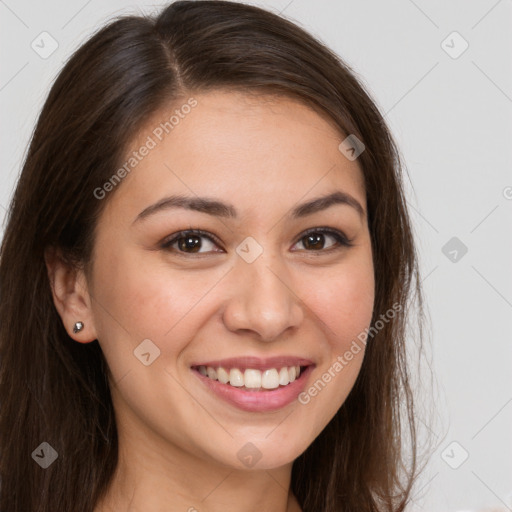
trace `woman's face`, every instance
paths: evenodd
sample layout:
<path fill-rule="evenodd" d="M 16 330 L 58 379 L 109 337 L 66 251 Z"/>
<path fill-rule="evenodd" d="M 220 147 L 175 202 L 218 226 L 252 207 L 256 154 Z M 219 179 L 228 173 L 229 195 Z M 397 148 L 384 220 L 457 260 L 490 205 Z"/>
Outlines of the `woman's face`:
<path fill-rule="evenodd" d="M 139 134 L 126 157 L 130 172 L 106 194 L 107 204 L 97 226 L 91 281 L 87 284 L 91 302 L 89 325 L 100 343 L 112 374 L 110 383 L 121 440 L 143 440 L 146 445 L 234 468 L 276 468 L 291 462 L 307 448 L 335 414 L 350 392 L 361 366 L 365 349 L 353 350 L 354 342 L 371 321 L 374 297 L 374 278 L 363 175 L 356 160 L 348 160 L 338 148 L 344 137 L 325 119 L 297 101 L 219 91 L 196 95 L 159 112 Z M 296 366 L 302 367 L 300 377 L 287 385 Z M 337 193 L 337 201 L 320 200 Z M 210 377 L 202 375 L 199 366 L 204 366 Z M 201 229 L 202 234 L 178 232 Z M 350 360 L 343 356 L 348 350 L 353 354 Z M 307 392 L 317 382 L 316 392 Z"/>

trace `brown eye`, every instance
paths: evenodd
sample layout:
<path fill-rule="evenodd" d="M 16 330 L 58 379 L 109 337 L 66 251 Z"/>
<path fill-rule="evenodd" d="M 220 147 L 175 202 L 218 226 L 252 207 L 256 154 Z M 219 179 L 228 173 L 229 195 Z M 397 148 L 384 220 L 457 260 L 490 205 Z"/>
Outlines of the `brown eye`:
<path fill-rule="evenodd" d="M 189 250 L 192 252 L 198 252 L 202 244 L 199 236 L 195 235 L 189 235 L 185 237 L 180 237 L 177 241 L 177 245 L 180 250 L 186 252 Z"/>
<path fill-rule="evenodd" d="M 311 234 L 304 237 L 303 240 L 304 246 L 308 249 L 323 249 L 325 244 L 325 236 L 322 232 L 317 234 Z"/>
<path fill-rule="evenodd" d="M 337 246 L 346 247 L 352 245 L 351 241 L 346 238 L 342 233 L 331 229 L 318 228 L 314 228 L 303 234 L 299 240 L 308 252 L 319 252 L 323 250 L 329 250 Z M 333 240 L 335 241 L 328 244 L 330 245 L 325 246 L 329 239 Z"/>
<path fill-rule="evenodd" d="M 201 254 L 211 252 L 219 252 L 210 248 L 217 245 L 214 241 L 212 235 L 211 235 L 199 230 L 190 230 L 188 231 L 182 231 L 171 236 L 171 238 L 164 242 L 161 247 L 167 251 L 186 254 Z M 202 241 L 206 239 L 206 243 Z"/>

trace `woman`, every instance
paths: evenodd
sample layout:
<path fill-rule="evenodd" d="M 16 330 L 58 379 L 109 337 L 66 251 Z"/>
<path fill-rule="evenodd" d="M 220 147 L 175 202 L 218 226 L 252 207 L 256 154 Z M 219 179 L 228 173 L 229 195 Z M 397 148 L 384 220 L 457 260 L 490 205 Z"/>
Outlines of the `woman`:
<path fill-rule="evenodd" d="M 203 511 L 258 510 L 314 512 L 404 510 L 418 471 L 413 404 L 405 357 L 405 328 L 410 297 L 421 300 L 416 255 L 404 196 L 398 151 L 379 111 L 347 66 L 329 50 L 293 23 L 256 7 L 221 1 L 178 1 L 153 18 L 130 16 L 110 23 L 79 48 L 58 76 L 40 115 L 10 210 L 1 253 L 1 511 Z M 412 441 L 406 457 L 401 433 Z"/>

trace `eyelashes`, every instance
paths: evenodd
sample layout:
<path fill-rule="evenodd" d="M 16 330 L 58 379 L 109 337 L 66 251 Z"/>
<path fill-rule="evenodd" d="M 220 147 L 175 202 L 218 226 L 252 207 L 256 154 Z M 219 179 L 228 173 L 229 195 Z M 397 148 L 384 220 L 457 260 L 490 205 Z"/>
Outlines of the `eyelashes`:
<path fill-rule="evenodd" d="M 205 246 L 200 240 L 205 239 L 213 246 L 222 246 L 220 240 L 212 233 L 199 229 L 187 229 L 173 234 L 166 238 L 161 244 L 161 249 L 185 257 L 201 257 L 213 253 L 225 253 L 223 249 L 218 249 L 201 251 Z M 302 233 L 296 240 L 294 246 L 301 242 L 304 247 L 315 247 L 312 249 L 306 248 L 300 250 L 309 253 L 314 253 L 314 255 L 325 254 L 330 254 L 335 251 L 348 248 L 354 246 L 353 241 L 349 239 L 340 231 L 332 228 L 324 227 L 318 227 L 309 229 Z M 326 236 L 334 239 L 335 243 L 330 245 L 326 248 L 317 248 L 318 245 L 325 245 L 327 242 Z"/>

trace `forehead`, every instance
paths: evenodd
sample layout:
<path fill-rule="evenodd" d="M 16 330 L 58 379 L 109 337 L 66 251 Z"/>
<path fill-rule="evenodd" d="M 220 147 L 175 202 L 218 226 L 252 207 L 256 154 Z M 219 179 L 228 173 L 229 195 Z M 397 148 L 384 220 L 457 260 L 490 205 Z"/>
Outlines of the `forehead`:
<path fill-rule="evenodd" d="M 293 98 L 220 90 L 192 94 L 162 108 L 149 119 L 135 137 L 125 155 L 125 163 L 131 159 L 133 166 L 123 179 L 112 201 L 113 207 L 120 202 L 129 202 L 132 207 L 143 207 L 167 193 L 186 193 L 190 195 L 223 197 L 250 207 L 255 201 L 260 205 L 285 200 L 284 191 L 291 201 L 341 188 L 356 197 L 366 207 L 363 175 L 357 161 L 350 161 L 339 151 L 338 146 L 345 137 L 328 116 L 323 115 Z"/>

